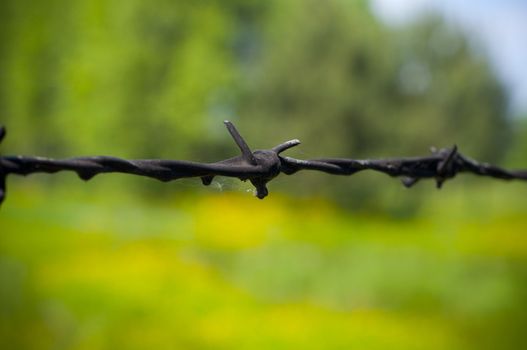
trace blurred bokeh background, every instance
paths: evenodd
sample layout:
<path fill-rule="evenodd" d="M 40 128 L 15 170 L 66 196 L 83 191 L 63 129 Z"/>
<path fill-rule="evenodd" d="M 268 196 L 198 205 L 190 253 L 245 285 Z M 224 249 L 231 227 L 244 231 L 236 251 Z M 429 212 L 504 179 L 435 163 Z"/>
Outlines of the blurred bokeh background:
<path fill-rule="evenodd" d="M 280 177 L 270 184 L 271 195 L 262 202 L 254 198 L 250 185 L 219 177 L 206 189 L 195 179 L 166 184 L 123 175 L 100 176 L 85 184 L 71 173 L 9 178 L 9 195 L 0 212 L 0 348 L 5 349 L 516 349 L 526 347 L 527 303 L 527 186 L 523 183 L 508 183 L 466 175 L 446 184 L 442 192 L 426 181 L 407 191 L 394 179 L 370 172 L 344 177 L 305 173 Z M 333 157 L 368 158 L 425 155 L 430 146 L 446 147 L 457 144 L 462 152 L 477 159 L 511 167 L 527 167 L 527 46 L 527 5 L 524 1 L 346 0 L 177 0 L 48 0 L 1 0 L 0 5 L 0 122 L 9 130 L 0 150 L 4 154 L 26 154 L 59 157 L 100 154 L 136 158 L 165 158 L 213 161 L 238 154 L 221 121 L 231 119 L 253 148 L 267 148 L 293 137 L 304 143 L 287 154 L 300 158 Z"/>

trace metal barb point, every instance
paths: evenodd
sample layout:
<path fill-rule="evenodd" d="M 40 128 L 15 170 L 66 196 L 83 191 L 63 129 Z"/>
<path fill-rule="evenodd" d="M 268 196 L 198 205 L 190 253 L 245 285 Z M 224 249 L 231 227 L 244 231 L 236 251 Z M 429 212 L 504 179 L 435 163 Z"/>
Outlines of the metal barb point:
<path fill-rule="evenodd" d="M 253 165 L 256 165 L 257 163 L 252 151 L 251 150 L 243 138 L 239 133 L 235 127 L 230 121 L 226 120 L 225 119 L 224 123 L 232 137 L 240 149 L 242 153 L 243 158 L 248 162 Z"/>
<path fill-rule="evenodd" d="M 205 186 L 209 186 L 212 182 L 214 178 L 214 176 L 205 176 L 201 177 L 202 184 Z"/>
<path fill-rule="evenodd" d="M 410 188 L 414 186 L 419 180 L 418 178 L 410 177 L 403 177 L 401 180 L 401 181 L 406 188 Z"/>
<path fill-rule="evenodd" d="M 450 171 L 454 160 L 456 155 L 457 155 L 457 145 L 455 145 L 447 152 L 449 153 L 445 153 L 443 160 L 438 164 L 438 174 L 441 176 L 446 175 L 448 171 Z"/>
<path fill-rule="evenodd" d="M 455 170 L 453 166 L 457 155 L 457 145 L 454 145 L 450 150 L 446 150 L 443 154 L 443 159 L 438 163 L 437 167 L 436 188 L 441 189 L 445 181 L 449 178 L 455 176 Z"/>
<path fill-rule="evenodd" d="M 296 146 L 300 144 L 301 143 L 298 139 L 294 139 L 285 142 L 279 145 L 275 146 L 272 150 L 273 151 L 278 154 L 279 154 L 286 150 Z"/>

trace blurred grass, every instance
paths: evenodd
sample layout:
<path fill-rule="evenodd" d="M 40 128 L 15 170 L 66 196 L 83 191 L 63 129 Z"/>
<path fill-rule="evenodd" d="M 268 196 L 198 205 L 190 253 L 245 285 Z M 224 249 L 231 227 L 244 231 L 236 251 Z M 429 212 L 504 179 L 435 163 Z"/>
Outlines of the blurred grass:
<path fill-rule="evenodd" d="M 262 202 L 245 193 L 232 191 L 202 195 L 179 194 L 177 198 L 155 200 L 89 184 L 85 186 L 46 189 L 30 179 L 12 180 L 10 196 L 0 211 L 0 347 L 6 349 L 288 349 L 352 348 L 363 349 L 449 349 L 522 348 L 527 311 L 527 220 L 524 207 L 525 189 L 522 185 L 488 181 L 467 189 L 453 182 L 441 192 L 429 190 L 427 200 L 415 217 L 402 219 L 383 215 L 351 214 L 322 199 L 296 199 L 274 194 Z M 396 196 L 407 196 L 411 193 L 401 190 Z"/>

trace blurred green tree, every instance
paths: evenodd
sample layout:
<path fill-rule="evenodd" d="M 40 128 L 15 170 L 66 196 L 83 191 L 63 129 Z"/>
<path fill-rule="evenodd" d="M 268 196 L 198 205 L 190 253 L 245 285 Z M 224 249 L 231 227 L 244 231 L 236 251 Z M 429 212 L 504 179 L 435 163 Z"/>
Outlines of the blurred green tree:
<path fill-rule="evenodd" d="M 373 16 L 363 2 L 331 1 L 324 2 L 308 1 L 299 6 L 296 0 L 276 2 L 269 20 L 260 62 L 254 66 L 241 114 L 250 118 L 244 119 L 257 130 L 253 137 L 263 144 L 274 143 L 294 135 L 305 141 L 301 154 L 310 156 L 373 157 L 423 154 L 432 145 L 446 147 L 456 143 L 467 154 L 487 160 L 496 161 L 504 152 L 510 132 L 506 112 L 506 101 L 502 87 L 492 73 L 486 61 L 473 51 L 463 35 L 435 18 L 427 18 L 411 27 L 394 31 L 382 26 Z M 347 178 L 345 187 L 339 179 L 303 177 L 290 182 L 286 186 L 318 193 L 330 189 L 341 202 L 363 206 L 379 204 L 379 193 L 389 188 L 370 178 L 361 178 L 356 185 Z"/>
<path fill-rule="evenodd" d="M 267 147 L 295 136 L 306 142 L 292 153 L 302 157 L 337 156 L 346 157 L 372 157 L 422 154 L 430 145 L 449 146 L 456 142 L 465 153 L 490 161 L 496 161 L 505 151 L 510 132 L 503 89 L 490 70 L 486 61 L 472 49 L 463 35 L 433 17 L 407 28 L 386 28 L 371 14 L 366 1 L 316 0 L 250 1 L 236 0 L 128 1 L 4 0 L 0 6 L 0 119 L 16 137 L 7 138 L 9 148 L 21 152 L 61 156 L 77 154 L 111 153 L 117 156 L 135 157 L 192 158 L 205 161 L 231 155 L 235 149 L 220 124 L 223 119 L 235 119 L 253 146 Z M 306 174 L 282 187 L 322 194 L 331 193 L 345 204 L 376 205 L 381 202 L 378 196 L 394 184 L 380 185 L 375 176 L 353 181 Z"/>
<path fill-rule="evenodd" d="M 151 2 L 129 1 L 54 0 L 50 2 L 7 0 L 2 3 L 2 36 L 0 69 L 2 73 L 0 109 L 2 122 L 9 124 L 9 129 L 17 134 L 17 151 L 62 156 L 85 152 L 96 153 L 111 151 L 124 156 L 145 157 L 192 157 L 197 140 L 219 141 L 213 135 L 205 134 L 212 123 L 216 124 L 229 116 L 217 106 L 226 105 L 221 100 L 229 100 L 235 87 L 236 71 L 233 43 L 239 32 L 243 17 L 263 6 L 251 1 L 176 1 L 156 0 Z"/>

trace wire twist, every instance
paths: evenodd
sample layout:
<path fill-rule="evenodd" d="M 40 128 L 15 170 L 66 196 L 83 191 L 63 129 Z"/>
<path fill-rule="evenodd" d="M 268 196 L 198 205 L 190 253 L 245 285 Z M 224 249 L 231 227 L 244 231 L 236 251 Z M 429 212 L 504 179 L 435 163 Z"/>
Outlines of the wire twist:
<path fill-rule="evenodd" d="M 334 175 L 351 175 L 364 170 L 371 170 L 383 173 L 393 177 L 400 177 L 404 186 L 411 187 L 422 179 L 435 178 L 437 188 L 441 188 L 444 182 L 463 172 L 505 180 L 527 180 L 527 170 L 508 170 L 485 163 L 480 163 L 459 153 L 456 145 L 448 149 L 432 150 L 432 155 L 423 157 L 363 160 L 340 158 L 330 158 L 307 160 L 302 160 L 279 155 L 284 151 L 301 143 L 296 139 L 285 142 L 271 149 L 252 151 L 232 123 L 225 120 L 225 125 L 241 152 L 239 156 L 212 163 L 203 163 L 190 161 L 151 159 L 127 160 L 114 157 L 102 156 L 59 159 L 25 156 L 0 156 L 0 204 L 6 197 L 6 179 L 9 174 L 26 175 L 37 173 L 55 173 L 61 171 L 74 171 L 82 180 L 88 180 L 99 174 L 106 173 L 123 173 L 153 178 L 165 182 L 183 178 L 200 177 L 204 185 L 209 185 L 215 176 L 235 177 L 243 181 L 249 180 L 256 189 L 256 196 L 263 200 L 268 194 L 267 183 L 281 173 L 291 175 L 301 170 L 315 170 Z M 5 128 L 0 126 L 0 143 L 6 135 Z"/>

